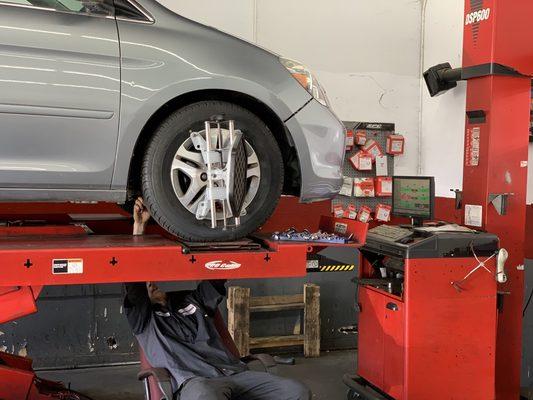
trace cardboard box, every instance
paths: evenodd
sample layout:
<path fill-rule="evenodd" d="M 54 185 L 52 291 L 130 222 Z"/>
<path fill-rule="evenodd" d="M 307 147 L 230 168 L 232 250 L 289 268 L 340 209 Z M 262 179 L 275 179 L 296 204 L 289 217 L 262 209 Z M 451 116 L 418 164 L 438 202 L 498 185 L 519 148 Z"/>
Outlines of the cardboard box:
<path fill-rule="evenodd" d="M 391 211 L 392 207 L 388 205 L 382 204 L 378 204 L 376 207 L 375 214 L 376 220 L 385 222 L 389 222 L 390 221 Z"/>
<path fill-rule="evenodd" d="M 355 134 L 355 144 L 359 146 L 362 146 L 366 144 L 367 138 L 366 131 L 357 131 Z"/>
<path fill-rule="evenodd" d="M 346 144 L 346 149 L 347 151 L 351 151 L 354 146 L 354 133 L 352 130 L 348 130 L 346 135 L 345 146 Z"/>
<path fill-rule="evenodd" d="M 377 177 L 376 180 L 376 196 L 381 197 L 388 197 L 392 196 L 392 177 Z"/>
<path fill-rule="evenodd" d="M 368 223 L 372 218 L 371 217 L 371 213 L 372 211 L 370 207 L 366 206 L 361 206 L 357 215 L 357 220 L 364 223 Z"/>
<path fill-rule="evenodd" d="M 404 154 L 404 151 L 405 139 L 402 135 L 398 135 L 394 134 L 396 135 L 391 135 L 387 137 L 387 142 L 386 151 L 388 154 L 397 155 Z"/>
<path fill-rule="evenodd" d="M 375 197 L 374 178 L 354 178 L 354 189 L 356 197 Z"/>
<path fill-rule="evenodd" d="M 384 154 L 382 149 L 378 142 L 373 139 L 368 139 L 362 149 L 363 150 L 371 155 L 372 159 L 374 162 L 377 156 L 381 156 Z"/>
<path fill-rule="evenodd" d="M 352 156 L 349 160 L 352 165 L 356 170 L 363 171 L 371 171 L 372 169 L 372 159 L 371 155 L 363 151 L 358 151 L 357 153 Z"/>

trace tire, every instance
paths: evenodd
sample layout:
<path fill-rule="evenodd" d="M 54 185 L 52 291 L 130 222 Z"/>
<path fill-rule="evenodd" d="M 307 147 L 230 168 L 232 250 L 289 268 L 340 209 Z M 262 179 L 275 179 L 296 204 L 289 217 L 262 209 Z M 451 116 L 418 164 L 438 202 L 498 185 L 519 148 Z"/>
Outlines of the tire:
<path fill-rule="evenodd" d="M 257 229 L 270 217 L 280 198 L 283 185 L 283 162 L 280 150 L 272 133 L 262 120 L 248 110 L 231 103 L 220 101 L 202 101 L 184 107 L 171 114 L 157 129 L 146 150 L 142 166 L 142 187 L 144 199 L 155 221 L 169 232 L 187 241 L 229 241 L 244 237 Z M 194 214 L 182 204 L 173 188 L 170 171 L 174 157 L 179 149 L 189 138 L 191 133 L 204 130 L 204 122 L 210 120 L 215 115 L 223 115 L 226 120 L 235 120 L 235 129 L 241 130 L 244 139 L 253 149 L 259 161 L 260 179 L 255 196 L 246 208 L 246 215 L 241 216 L 241 224 L 237 227 L 229 227 L 226 231 L 221 228 L 211 229 L 210 219 L 198 220 Z"/>

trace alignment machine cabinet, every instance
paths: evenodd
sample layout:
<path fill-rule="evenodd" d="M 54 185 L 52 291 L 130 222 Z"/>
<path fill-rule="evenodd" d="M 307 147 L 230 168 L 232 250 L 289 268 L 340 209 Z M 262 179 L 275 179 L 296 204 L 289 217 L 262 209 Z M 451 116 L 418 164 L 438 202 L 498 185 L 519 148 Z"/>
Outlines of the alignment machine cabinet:
<path fill-rule="evenodd" d="M 369 231 L 366 244 L 361 250 L 359 285 L 360 316 L 359 321 L 358 370 L 350 385 L 352 398 L 373 399 L 370 388 L 386 394 L 396 399 L 421 400 L 451 399 L 486 400 L 495 399 L 495 357 L 497 314 L 496 258 L 499 241 L 495 235 L 475 231 L 456 225 L 438 225 L 422 227 L 421 220 L 433 218 L 434 178 L 396 177 L 393 182 L 393 214 L 413 218 L 413 227 L 381 226 Z"/>

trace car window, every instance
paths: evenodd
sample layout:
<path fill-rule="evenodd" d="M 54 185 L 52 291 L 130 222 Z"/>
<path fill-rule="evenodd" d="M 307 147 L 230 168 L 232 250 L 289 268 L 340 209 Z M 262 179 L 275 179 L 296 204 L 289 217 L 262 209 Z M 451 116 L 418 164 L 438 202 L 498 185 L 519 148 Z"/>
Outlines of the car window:
<path fill-rule="evenodd" d="M 120 19 L 124 19 L 128 20 L 146 22 L 152 22 L 153 20 L 149 14 L 145 11 L 137 4 L 135 5 L 131 2 L 127 0 L 114 0 L 115 12 L 116 17 Z"/>
<path fill-rule="evenodd" d="M 101 16 L 113 16 L 114 12 L 114 8 L 111 0 L 1 0 L 2 3 L 7 4 L 31 6 L 50 9 L 58 11 L 69 12 Z"/>
<path fill-rule="evenodd" d="M 8 2 L 10 3 L 24 5 L 31 5 L 31 3 L 29 1 L 25 0 L 13 0 Z"/>

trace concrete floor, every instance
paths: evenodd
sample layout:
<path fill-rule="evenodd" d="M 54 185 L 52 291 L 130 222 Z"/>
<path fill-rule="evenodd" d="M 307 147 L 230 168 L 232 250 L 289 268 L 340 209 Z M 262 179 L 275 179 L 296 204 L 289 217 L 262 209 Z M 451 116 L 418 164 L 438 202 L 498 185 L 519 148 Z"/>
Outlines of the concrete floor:
<path fill-rule="evenodd" d="M 70 385 L 71 389 L 78 391 L 91 397 L 95 400 L 144 400 L 142 384 L 136 380 L 136 375 L 139 370 L 139 365 L 130 365 L 126 366 L 97 368 L 75 370 L 43 371 L 38 374 L 43 378 L 62 382 Z M 278 366 L 279 375 L 297 379 L 307 384 L 313 393 L 313 399 L 319 400 L 334 399 L 346 399 L 346 388 L 342 382 L 342 374 L 355 371 L 356 351 L 339 351 L 324 353 L 320 358 L 308 359 L 297 357 L 296 366 Z"/>

